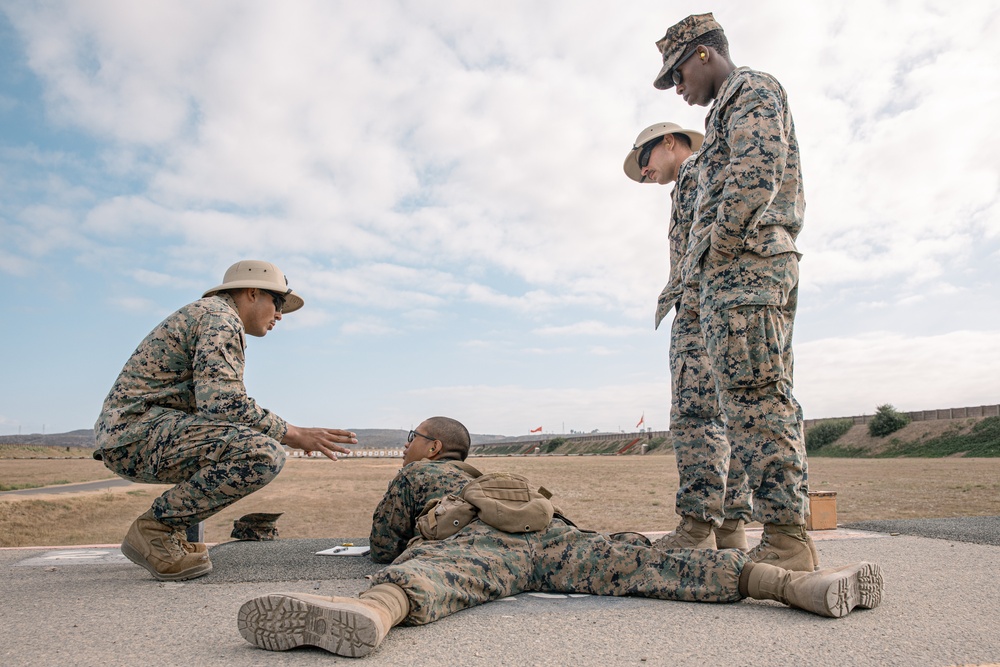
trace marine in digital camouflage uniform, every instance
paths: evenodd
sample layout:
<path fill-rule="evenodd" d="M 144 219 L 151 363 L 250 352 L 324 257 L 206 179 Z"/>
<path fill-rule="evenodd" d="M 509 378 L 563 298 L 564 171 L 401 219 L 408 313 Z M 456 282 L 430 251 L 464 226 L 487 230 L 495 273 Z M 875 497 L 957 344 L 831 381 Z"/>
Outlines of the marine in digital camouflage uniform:
<path fill-rule="evenodd" d="M 374 548 L 381 535 L 411 535 L 423 505 L 418 501 L 458 493 L 473 478 L 448 462 L 418 461 L 406 466 L 391 484 L 375 516 L 372 530 L 373 560 L 393 563 L 371 577 L 373 584 L 392 583 L 406 591 L 410 609 L 403 624 L 418 625 L 432 622 L 459 610 L 526 591 L 568 592 L 618 596 L 630 595 L 687 601 L 728 602 L 739 600 L 739 573 L 749 558 L 739 550 L 660 550 L 612 539 L 605 535 L 580 530 L 556 516 L 547 530 L 531 533 L 505 533 L 476 519 L 451 538 L 439 541 L 416 540 L 409 548 L 394 552 Z M 404 510 L 412 497 L 421 507 L 414 512 Z"/>
<path fill-rule="evenodd" d="M 353 432 L 295 427 L 249 398 L 244 383 L 246 334 L 262 337 L 286 314 L 300 308 L 304 301 L 288 287 L 286 278 L 274 264 L 249 259 L 231 266 L 222 284 L 206 292 L 203 298 L 174 312 L 146 336 L 129 358 L 105 400 L 95 430 L 98 449 L 95 453 L 116 474 L 138 482 L 175 484 L 154 501 L 151 509 L 132 524 L 122 546 L 123 553 L 162 580 L 189 579 L 211 571 L 211 563 L 204 545 L 191 545 L 184 538 L 184 529 L 207 518 L 270 482 L 280 472 L 286 457 L 281 443 L 336 458 L 336 452 L 350 452 L 339 443 L 356 443 Z"/>
<path fill-rule="evenodd" d="M 670 279 L 659 296 L 655 318 L 655 328 L 672 311 L 676 311 L 671 328 L 669 355 L 671 378 L 670 428 L 679 477 L 674 511 L 683 519 L 677 529 L 662 539 L 658 546 L 677 548 L 748 548 L 744 527 L 751 517 L 750 493 L 741 459 L 733 456 L 726 436 L 714 379 L 711 372 L 700 323 L 698 286 L 685 286 L 681 270 L 687 250 L 697 191 L 697 177 L 691 169 L 692 154 L 701 148 L 703 134 L 672 123 L 656 123 L 640 133 L 624 160 L 624 172 L 638 183 L 675 184 L 671 194 L 669 225 Z"/>
<path fill-rule="evenodd" d="M 317 646 L 340 655 L 358 657 L 372 652 L 395 624 L 422 625 L 464 609 L 526 591 L 541 591 L 642 597 L 703 602 L 734 602 L 748 596 L 782 601 L 826 616 L 843 616 L 856 606 L 875 607 L 881 596 L 881 575 L 877 566 L 861 563 L 835 570 L 812 573 L 790 572 L 769 565 L 753 563 L 742 550 L 661 549 L 582 530 L 557 514 L 543 531 L 523 533 L 508 533 L 475 519 L 444 540 L 426 540 L 416 531 L 417 519 L 427 503 L 450 494 L 458 495 L 478 471 L 462 463 L 469 448 L 468 430 L 455 420 L 437 416 L 423 422 L 410 435 L 401 471 L 393 480 L 373 516 L 371 540 L 373 559 L 391 564 L 370 577 L 374 585 L 358 598 L 326 597 L 302 593 L 277 593 L 248 600 L 238 612 L 238 627 L 245 640 L 267 650 L 285 650 L 304 645 Z"/>
<path fill-rule="evenodd" d="M 786 93 L 773 76 L 731 63 L 725 34 L 711 14 L 693 15 L 669 28 L 658 44 L 664 63 L 653 85 L 664 90 L 673 86 L 689 105 L 712 105 L 706 120 L 705 140 L 691 167 L 697 178 L 696 204 L 683 280 L 698 289 L 701 324 L 730 443 L 743 462 L 753 494 L 753 518 L 765 524 L 762 542 L 751 556 L 792 569 L 811 570 L 819 564 L 816 551 L 804 528 L 807 510 L 806 455 L 802 430 L 802 411 L 792 392 L 792 330 L 797 301 L 799 255 L 794 241 L 802 227 L 805 204 L 798 146 Z"/>

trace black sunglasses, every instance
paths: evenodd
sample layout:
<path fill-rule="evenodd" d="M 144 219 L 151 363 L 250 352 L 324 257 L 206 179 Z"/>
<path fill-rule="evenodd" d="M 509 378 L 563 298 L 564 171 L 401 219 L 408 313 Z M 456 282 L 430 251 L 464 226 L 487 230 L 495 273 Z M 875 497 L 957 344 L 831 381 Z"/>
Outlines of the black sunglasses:
<path fill-rule="evenodd" d="M 407 437 L 407 442 L 410 443 L 414 440 L 417 435 L 429 441 L 433 441 L 437 439 L 420 433 L 414 430 L 409 430 Z"/>
<path fill-rule="evenodd" d="M 270 290 L 262 290 L 271 296 L 277 313 L 282 313 L 286 302 L 285 296 L 277 293 Z"/>
<path fill-rule="evenodd" d="M 662 136 L 654 139 L 644 144 L 638 158 L 638 163 L 641 169 L 647 168 L 651 153 L 655 146 L 662 142 L 663 138 Z"/>
<path fill-rule="evenodd" d="M 698 50 L 696 46 L 695 49 L 692 50 L 676 63 L 671 70 L 670 75 L 671 80 L 675 86 L 679 85 L 683 82 L 683 78 L 678 68 Z"/>

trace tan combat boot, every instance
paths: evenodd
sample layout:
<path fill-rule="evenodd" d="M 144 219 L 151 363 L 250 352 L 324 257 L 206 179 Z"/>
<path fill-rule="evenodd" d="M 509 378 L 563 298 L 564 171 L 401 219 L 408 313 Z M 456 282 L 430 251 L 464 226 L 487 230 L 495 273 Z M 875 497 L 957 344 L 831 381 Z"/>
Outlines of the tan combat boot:
<path fill-rule="evenodd" d="M 817 550 L 815 546 L 815 542 L 807 534 L 808 544 L 811 554 L 813 561 L 815 571 L 816 570 L 820 569 L 820 558 L 818 554 Z"/>
<path fill-rule="evenodd" d="M 174 528 L 157 521 L 150 510 L 135 520 L 129 529 L 121 547 L 122 554 L 132 561 L 148 570 L 154 578 L 163 581 L 173 581 L 190 579 L 202 576 L 212 571 L 212 565 L 207 550 L 202 543 L 200 548 L 188 543 L 188 549 L 183 546 Z"/>
<path fill-rule="evenodd" d="M 370 654 L 386 636 L 390 628 L 402 621 L 409 612 L 409 603 L 404 590 L 394 584 L 378 584 L 357 598 L 316 596 L 302 593 L 277 593 L 255 598 L 243 604 L 238 613 L 238 629 L 246 641 L 266 650 L 282 651 L 305 645 L 318 647 L 340 656 L 361 657 Z"/>
<path fill-rule="evenodd" d="M 186 538 L 186 531 L 180 530 L 175 530 L 174 534 L 177 541 L 183 550 L 187 553 L 203 553 L 207 552 L 207 545 L 202 542 L 190 543 Z"/>
<path fill-rule="evenodd" d="M 748 553 L 753 562 L 765 563 L 788 570 L 812 572 L 818 568 L 818 555 L 814 556 L 815 548 L 803 525 L 795 525 L 764 524 L 761 542 Z"/>
<path fill-rule="evenodd" d="M 744 552 L 749 550 L 743 519 L 725 519 L 721 525 L 714 528 L 717 549 L 738 549 Z"/>
<path fill-rule="evenodd" d="M 863 562 L 812 572 L 795 572 L 761 563 L 750 563 L 745 566 L 740 578 L 740 592 L 746 597 L 763 600 L 773 600 L 820 615 L 837 618 L 847 615 L 855 607 L 871 609 L 877 607 L 881 601 L 883 589 L 883 579 L 880 566 Z"/>
<path fill-rule="evenodd" d="M 683 517 L 681 522 L 676 529 L 654 542 L 653 547 L 662 550 L 682 548 L 693 549 L 716 549 L 716 542 L 712 523 L 698 521 L 689 517 Z"/>

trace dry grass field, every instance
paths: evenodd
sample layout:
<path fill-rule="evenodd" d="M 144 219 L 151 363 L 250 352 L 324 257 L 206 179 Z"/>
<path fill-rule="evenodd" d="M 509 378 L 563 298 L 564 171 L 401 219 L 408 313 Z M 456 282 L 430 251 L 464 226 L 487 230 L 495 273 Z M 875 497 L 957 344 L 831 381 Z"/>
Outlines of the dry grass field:
<path fill-rule="evenodd" d="M 811 490 L 837 492 L 839 523 L 875 519 L 1000 515 L 1000 459 L 844 459 L 814 458 L 810 460 Z M 473 464 L 485 471 L 504 470 L 521 473 L 552 491 L 557 505 L 581 527 L 603 530 L 666 530 L 674 527 L 673 498 L 678 483 L 673 455 L 658 456 L 512 457 L 470 459 Z M 401 463 L 399 459 L 346 459 L 339 461 L 291 459 L 275 482 L 210 519 L 205 526 L 208 542 L 228 541 L 233 520 L 249 512 L 285 512 L 278 523 L 281 538 L 360 537 L 368 535 L 372 511 Z M 37 496 L 0 495 L 0 547 L 119 543 L 131 521 L 145 510 L 165 486 L 137 485 L 89 493 Z M 7 486 L 98 480 L 112 477 L 101 463 L 88 459 L 0 460 L 0 484 Z"/>

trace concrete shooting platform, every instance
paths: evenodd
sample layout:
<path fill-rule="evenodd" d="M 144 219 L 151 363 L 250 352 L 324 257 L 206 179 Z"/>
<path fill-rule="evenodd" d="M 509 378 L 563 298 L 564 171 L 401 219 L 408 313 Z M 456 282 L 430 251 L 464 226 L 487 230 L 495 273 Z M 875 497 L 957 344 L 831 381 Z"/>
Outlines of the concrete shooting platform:
<path fill-rule="evenodd" d="M 250 597 L 278 591 L 295 591 L 326 595 L 355 595 L 368 587 L 364 577 L 379 568 L 366 557 L 315 556 L 315 552 L 346 542 L 367 544 L 362 538 L 223 543 L 210 548 L 215 570 L 201 579 L 176 583 L 158 582 L 122 556 L 117 546 L 0 549 L 2 585 L 0 663 L 5 666 L 135 665 L 236 667 L 339 664 L 378 665 L 677 665 L 814 666 L 879 665 L 930 667 L 1000 663 L 1000 516 L 963 519 L 872 522 L 812 533 L 824 567 L 868 559 L 882 565 L 887 585 L 880 608 L 857 611 L 842 619 L 821 618 L 771 602 L 745 601 L 733 604 L 698 604 L 630 598 L 525 594 L 464 611 L 427 626 L 396 628 L 370 657 L 352 660 L 309 647 L 281 653 L 260 650 L 243 641 L 236 628 L 236 610 Z"/>

